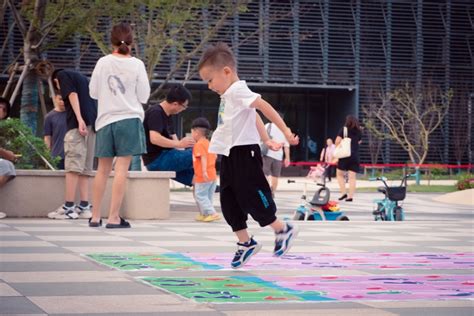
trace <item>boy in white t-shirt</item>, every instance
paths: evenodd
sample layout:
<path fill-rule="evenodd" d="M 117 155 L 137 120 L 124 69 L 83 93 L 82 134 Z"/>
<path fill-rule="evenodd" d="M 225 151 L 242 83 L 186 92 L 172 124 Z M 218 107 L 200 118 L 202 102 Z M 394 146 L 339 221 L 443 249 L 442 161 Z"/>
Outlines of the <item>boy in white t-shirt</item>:
<path fill-rule="evenodd" d="M 262 159 L 259 144 L 261 138 L 270 148 L 277 149 L 282 148 L 280 143 L 278 147 L 268 136 L 262 121 L 255 111 L 258 109 L 283 132 L 289 143 L 295 145 L 299 142 L 298 137 L 294 135 L 271 105 L 249 89 L 245 81 L 240 80 L 237 73 L 234 55 L 228 46 L 222 42 L 205 50 L 198 65 L 200 77 L 208 84 L 209 89 L 219 94 L 221 98 L 219 109 L 217 128 L 213 134 L 210 143 L 209 152 L 222 155 L 220 174 L 220 199 L 222 211 L 225 219 L 238 238 L 238 248 L 231 264 L 232 268 L 239 268 L 261 249 L 261 245 L 248 234 L 246 221 L 249 213 L 262 227 L 269 225 L 276 233 L 274 255 L 278 257 L 284 255 L 290 248 L 292 243 L 298 232 L 296 226 L 282 222 L 275 216 L 276 208 L 269 185 L 262 169 Z"/>

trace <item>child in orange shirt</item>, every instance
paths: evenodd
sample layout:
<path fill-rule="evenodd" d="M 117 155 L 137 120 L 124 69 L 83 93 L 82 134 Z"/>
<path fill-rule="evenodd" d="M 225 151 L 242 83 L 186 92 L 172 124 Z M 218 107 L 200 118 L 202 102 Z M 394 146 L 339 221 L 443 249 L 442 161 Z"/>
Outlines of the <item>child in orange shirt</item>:
<path fill-rule="evenodd" d="M 213 206 L 213 196 L 216 189 L 216 170 L 215 166 L 217 155 L 208 152 L 209 144 L 208 136 L 210 128 L 210 122 L 205 118 L 201 117 L 194 120 L 191 127 L 191 134 L 196 143 L 193 148 L 194 187 L 194 196 L 200 212 L 196 219 L 197 221 L 211 222 L 220 219 L 220 215 L 218 214 Z"/>

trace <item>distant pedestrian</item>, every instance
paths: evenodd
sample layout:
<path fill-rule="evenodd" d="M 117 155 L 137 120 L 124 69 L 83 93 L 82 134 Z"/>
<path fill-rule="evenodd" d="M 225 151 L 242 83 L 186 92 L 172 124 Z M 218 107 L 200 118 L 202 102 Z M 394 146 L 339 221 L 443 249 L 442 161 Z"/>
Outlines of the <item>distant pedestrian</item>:
<path fill-rule="evenodd" d="M 213 153 L 209 153 L 209 143 L 208 136 L 210 132 L 210 122 L 205 118 L 201 117 L 194 120 L 191 126 L 192 136 L 196 143 L 193 148 L 194 185 L 194 193 L 196 202 L 200 212 L 196 219 L 199 221 L 210 222 L 220 219 L 220 215 L 216 211 L 213 205 L 213 198 L 217 183 L 216 168 L 216 161 L 217 155 Z"/>
<path fill-rule="evenodd" d="M 324 167 L 325 169 L 324 174 L 323 176 L 328 178 L 329 183 L 330 182 L 333 176 L 334 171 L 335 167 L 334 164 L 338 160 L 334 158 L 333 153 L 334 155 L 335 146 L 332 139 L 328 138 L 326 141 L 326 145 L 321 152 L 320 159 L 320 161 L 324 163 Z"/>
<path fill-rule="evenodd" d="M 53 99 L 54 103 L 54 109 L 48 113 L 45 117 L 44 124 L 44 141 L 48 149 L 50 150 L 53 157 L 60 157 L 61 159 L 57 166 L 60 170 L 64 169 L 64 140 L 67 130 L 67 115 L 65 109 L 64 102 L 58 90 L 57 92 Z"/>
<path fill-rule="evenodd" d="M 263 169 L 265 176 L 267 176 L 271 189 L 273 197 L 274 196 L 278 186 L 278 182 L 281 175 L 282 166 L 288 167 L 290 164 L 290 153 L 289 144 L 284 135 L 282 131 L 273 123 L 267 123 L 265 127 L 268 134 L 271 139 L 278 143 L 282 143 L 283 147 L 277 151 L 269 150 L 263 155 Z M 283 118 L 283 114 L 279 113 L 282 118 Z"/>
<path fill-rule="evenodd" d="M 106 184 L 113 167 L 113 163 L 115 158 L 113 187 L 106 228 L 127 228 L 131 227 L 130 223 L 121 217 L 119 213 L 126 187 L 128 172 L 132 156 L 146 153 L 145 133 L 143 128 L 144 110 L 142 104 L 146 103 L 150 95 L 150 87 L 144 63 L 130 54 L 133 43 L 133 34 L 131 26 L 127 23 L 120 23 L 112 27 L 111 33 L 112 53 L 99 59 L 93 71 L 89 87 L 91 97 L 98 100 L 98 116 L 96 122 L 97 138 L 95 155 L 98 159 L 98 167 L 96 176 L 94 180 L 93 201 L 95 206 L 92 217 L 89 222 L 89 227 L 96 227 L 101 226 L 101 206 Z"/>
<path fill-rule="evenodd" d="M 352 115 L 347 115 L 344 127 L 339 132 L 335 142 L 337 147 L 344 137 L 349 137 L 351 140 L 351 155 L 348 157 L 338 159 L 337 168 L 337 178 L 341 193 L 342 194 L 339 200 L 344 200 L 348 202 L 352 202 L 356 187 L 356 173 L 358 173 L 360 168 L 359 161 L 359 144 L 361 143 L 362 135 L 358 120 Z M 344 172 L 348 172 L 349 178 L 349 191 L 347 195 L 344 178 Z M 348 135 L 344 135 L 346 130 Z"/>

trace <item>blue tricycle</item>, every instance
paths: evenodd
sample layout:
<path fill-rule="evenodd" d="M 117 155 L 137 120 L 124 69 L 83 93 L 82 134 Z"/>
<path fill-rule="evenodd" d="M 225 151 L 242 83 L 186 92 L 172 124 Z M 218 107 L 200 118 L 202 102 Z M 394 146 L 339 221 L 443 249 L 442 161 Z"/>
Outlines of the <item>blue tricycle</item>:
<path fill-rule="evenodd" d="M 407 179 L 416 175 L 410 174 L 406 174 L 402 180 L 400 186 L 395 186 L 389 187 L 386 182 L 388 178 L 384 177 L 370 178 L 369 181 L 380 181 L 385 185 L 382 187 L 378 187 L 377 191 L 383 193 L 386 197 L 383 199 L 379 199 L 373 200 L 377 208 L 373 211 L 374 219 L 377 221 L 401 221 L 405 220 L 404 208 L 398 203 L 405 199 L 406 195 L 407 183 Z"/>
<path fill-rule="evenodd" d="M 330 194 L 330 190 L 326 186 L 324 180 L 323 183 L 316 183 L 317 186 L 322 186 L 315 193 L 313 197 L 309 202 L 307 199 L 307 185 L 314 183 L 300 182 L 304 184 L 304 191 L 301 197 L 301 203 L 297 208 L 293 216 L 293 220 L 320 221 L 334 220 L 341 221 L 349 221 L 349 219 L 344 212 L 331 210 Z M 288 180 L 288 183 L 296 183 L 296 180 Z"/>

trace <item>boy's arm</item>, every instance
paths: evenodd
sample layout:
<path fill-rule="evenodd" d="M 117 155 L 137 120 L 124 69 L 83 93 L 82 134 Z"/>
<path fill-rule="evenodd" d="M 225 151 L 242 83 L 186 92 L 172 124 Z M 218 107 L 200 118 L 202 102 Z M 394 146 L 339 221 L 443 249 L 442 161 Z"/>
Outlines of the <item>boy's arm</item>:
<path fill-rule="evenodd" d="M 205 181 L 206 182 L 210 181 L 207 173 L 207 156 L 205 155 L 203 155 L 200 157 L 202 170 L 203 177 Z"/>
<path fill-rule="evenodd" d="M 78 127 L 79 133 L 83 136 L 87 136 L 88 132 L 87 127 L 81 115 L 80 106 L 78 95 L 76 92 L 71 92 L 68 97 L 71 105 L 75 114 L 76 118 L 78 122 Z"/>
<path fill-rule="evenodd" d="M 44 142 L 46 146 L 50 151 L 51 149 L 51 136 L 47 135 L 45 135 L 44 138 Z"/>
<path fill-rule="evenodd" d="M 289 146 L 284 146 L 284 152 L 285 156 L 284 161 L 284 166 L 287 167 L 290 165 L 290 150 Z"/>
<path fill-rule="evenodd" d="M 272 151 L 277 151 L 281 149 L 282 145 L 281 143 L 278 143 L 272 140 L 268 134 L 262 119 L 261 118 L 258 112 L 257 111 L 256 121 L 257 129 L 259 133 L 261 139 L 263 143 L 267 145 L 269 149 L 274 150 Z"/>
<path fill-rule="evenodd" d="M 250 105 L 253 107 L 262 112 L 264 116 L 276 125 L 283 133 L 285 137 L 288 141 L 290 145 L 297 145 L 299 141 L 298 137 L 292 133 L 291 129 L 288 128 L 283 120 L 280 116 L 271 105 L 260 97 L 259 97 Z"/>

